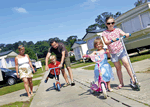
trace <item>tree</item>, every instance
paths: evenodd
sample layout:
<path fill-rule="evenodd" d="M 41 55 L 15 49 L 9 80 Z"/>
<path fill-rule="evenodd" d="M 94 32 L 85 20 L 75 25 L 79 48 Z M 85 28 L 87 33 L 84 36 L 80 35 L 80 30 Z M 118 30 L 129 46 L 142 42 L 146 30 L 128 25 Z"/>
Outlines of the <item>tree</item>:
<path fill-rule="evenodd" d="M 46 56 L 46 55 L 50 46 L 49 45 L 47 42 L 48 41 L 39 41 L 35 44 L 34 48 L 35 46 L 36 53 L 37 53 L 39 58 L 47 57 Z"/>
<path fill-rule="evenodd" d="M 150 1 L 150 0 L 136 0 L 138 1 L 134 3 L 135 7 L 136 7 L 149 1 Z"/>
<path fill-rule="evenodd" d="M 32 49 L 25 47 L 25 54 L 28 54 L 30 58 L 30 59 L 34 59 L 37 60 L 37 59 L 36 55 Z"/>
<path fill-rule="evenodd" d="M 71 36 L 69 36 L 66 41 L 67 43 L 66 49 L 69 51 L 73 50 L 71 48 L 74 43 L 74 42 L 78 40 L 77 38 L 79 38 L 75 35 Z"/>
<path fill-rule="evenodd" d="M 91 25 L 86 29 L 87 33 L 89 31 L 96 30 L 97 26 L 98 27 L 101 29 L 106 29 L 105 22 L 106 17 L 110 17 L 110 16 L 114 18 L 115 19 L 121 15 L 121 12 L 117 12 L 115 15 L 110 12 L 105 12 L 97 16 L 97 18 L 95 20 L 96 23 L 92 25 Z"/>
<path fill-rule="evenodd" d="M 99 27 L 99 24 L 95 23 L 97 24 L 93 24 L 89 26 L 86 30 L 86 32 L 93 31 L 91 30 L 96 30 L 97 27 Z"/>

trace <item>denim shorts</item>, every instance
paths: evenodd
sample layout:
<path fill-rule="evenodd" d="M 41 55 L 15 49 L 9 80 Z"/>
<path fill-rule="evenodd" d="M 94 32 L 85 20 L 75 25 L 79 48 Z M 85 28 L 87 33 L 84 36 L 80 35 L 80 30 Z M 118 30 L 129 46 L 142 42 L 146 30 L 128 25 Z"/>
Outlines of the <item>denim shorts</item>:
<path fill-rule="evenodd" d="M 50 72 L 48 76 L 48 77 L 52 79 L 56 76 L 54 75 L 53 76 Z M 57 76 L 57 80 L 59 80 L 59 75 L 56 75 Z"/>
<path fill-rule="evenodd" d="M 127 55 L 124 49 L 123 50 L 119 50 L 121 51 L 115 54 L 111 54 L 111 61 L 113 62 L 117 62 L 124 57 L 127 56 Z"/>

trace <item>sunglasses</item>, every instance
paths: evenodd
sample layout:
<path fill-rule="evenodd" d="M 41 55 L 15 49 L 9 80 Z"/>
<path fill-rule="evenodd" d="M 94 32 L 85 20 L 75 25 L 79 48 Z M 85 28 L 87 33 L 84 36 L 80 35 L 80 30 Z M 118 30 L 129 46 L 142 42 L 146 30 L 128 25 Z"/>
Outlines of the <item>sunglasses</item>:
<path fill-rule="evenodd" d="M 107 25 L 113 24 L 112 25 L 116 23 L 114 22 L 110 22 L 112 23 L 107 23 Z"/>

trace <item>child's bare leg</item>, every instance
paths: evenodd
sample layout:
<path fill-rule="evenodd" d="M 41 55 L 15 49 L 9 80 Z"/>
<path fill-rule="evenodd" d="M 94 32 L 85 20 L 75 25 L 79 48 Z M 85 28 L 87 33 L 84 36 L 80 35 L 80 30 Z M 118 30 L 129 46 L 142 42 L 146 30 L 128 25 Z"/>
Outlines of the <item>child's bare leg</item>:
<path fill-rule="evenodd" d="M 110 91 L 111 88 L 110 85 L 110 81 L 105 83 L 107 83 L 107 87 Z"/>
<path fill-rule="evenodd" d="M 107 83 L 107 87 L 110 92 L 113 91 L 113 90 L 110 85 L 110 81 L 107 81 L 109 82 L 105 82 Z"/>
<path fill-rule="evenodd" d="M 133 82 L 134 83 L 135 82 L 132 72 L 131 68 L 128 61 L 127 56 L 123 57 L 122 60 L 123 64 L 127 71 Z"/>
<path fill-rule="evenodd" d="M 123 78 L 121 70 L 121 65 L 119 61 L 118 62 L 114 62 L 115 68 L 116 66 L 117 74 L 118 78 L 121 86 L 124 86 L 123 82 Z"/>

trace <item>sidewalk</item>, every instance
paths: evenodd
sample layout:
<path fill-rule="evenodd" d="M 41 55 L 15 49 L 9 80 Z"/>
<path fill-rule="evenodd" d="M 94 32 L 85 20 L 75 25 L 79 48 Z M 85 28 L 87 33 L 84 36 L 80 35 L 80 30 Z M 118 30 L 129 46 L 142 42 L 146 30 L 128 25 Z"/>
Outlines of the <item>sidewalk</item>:
<path fill-rule="evenodd" d="M 114 88 L 114 92 L 112 93 L 115 93 L 119 95 L 123 96 L 127 98 L 132 99 L 138 102 L 145 103 L 149 105 L 150 105 L 150 84 L 149 86 L 150 78 L 150 73 L 136 73 L 137 78 L 140 83 L 141 87 L 141 90 L 140 91 L 136 91 L 132 90 L 130 86 L 129 87 L 130 79 L 130 78 L 127 72 L 123 66 L 122 69 L 123 67 L 122 73 L 123 71 L 123 76 L 125 87 L 121 88 L 123 89 L 116 90 L 115 87 L 117 87 L 119 83 L 119 82 L 116 72 L 115 68 L 113 66 L 112 70 L 113 68 L 114 76 L 115 80 L 113 81 L 111 81 L 111 87 Z M 76 79 L 84 83 L 88 83 L 88 84 L 92 81 L 94 81 L 94 73 L 93 71 L 95 70 L 86 70 L 79 68 L 77 69 L 73 69 L 74 80 L 75 79 Z M 132 64 L 135 71 L 136 72 L 142 71 L 146 71 L 150 66 L 150 59 L 146 59 L 146 60 L 136 62 Z"/>
<path fill-rule="evenodd" d="M 27 94 L 25 90 L 26 89 L 24 89 L 10 93 L 0 96 L 0 106 L 3 105 L 16 102 L 17 101 L 28 101 L 31 99 L 29 98 L 28 98 Z M 33 93 L 35 94 L 38 88 L 38 86 L 34 86 L 33 89 Z M 33 81 L 36 80 L 41 80 L 42 78 L 43 77 L 40 77 L 32 79 Z"/>

